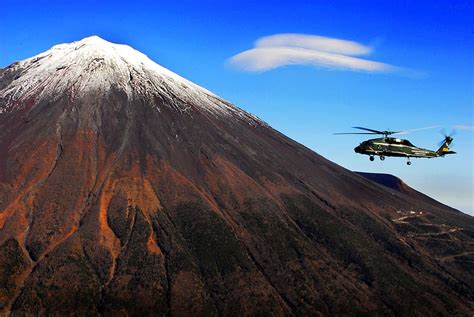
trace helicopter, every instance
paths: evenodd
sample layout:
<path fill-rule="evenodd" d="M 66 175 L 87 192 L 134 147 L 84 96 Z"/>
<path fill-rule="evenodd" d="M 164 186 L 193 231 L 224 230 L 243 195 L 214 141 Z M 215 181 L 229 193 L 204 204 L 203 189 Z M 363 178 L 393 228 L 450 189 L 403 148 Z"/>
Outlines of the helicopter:
<path fill-rule="evenodd" d="M 364 141 L 354 148 L 355 152 L 360 154 L 369 155 L 370 162 L 375 160 L 374 156 L 379 156 L 380 160 L 385 160 L 385 157 L 403 157 L 407 158 L 407 165 L 411 165 L 410 158 L 430 158 L 443 157 L 448 154 L 456 154 L 456 152 L 450 150 L 449 147 L 453 140 L 452 134 L 448 135 L 444 134 L 444 140 L 441 141 L 441 145 L 439 149 L 435 151 L 421 148 L 414 145 L 408 140 L 389 136 L 396 134 L 406 134 L 410 132 L 415 131 L 435 128 L 437 127 L 431 127 L 399 131 L 382 131 L 360 127 L 354 127 L 352 128 L 368 131 L 366 132 L 342 133 L 333 133 L 337 135 L 353 134 L 376 135 L 384 135 L 380 138 L 371 139 Z"/>

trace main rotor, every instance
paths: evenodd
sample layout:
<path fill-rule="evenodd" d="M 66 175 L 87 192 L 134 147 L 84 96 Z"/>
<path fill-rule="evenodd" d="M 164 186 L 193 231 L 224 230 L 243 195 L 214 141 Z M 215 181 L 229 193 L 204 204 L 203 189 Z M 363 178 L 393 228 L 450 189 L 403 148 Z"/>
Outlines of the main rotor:
<path fill-rule="evenodd" d="M 396 131 L 382 130 L 384 131 L 379 130 L 371 129 L 363 127 L 353 127 L 353 128 L 361 130 L 368 131 L 369 132 L 363 132 L 343 133 L 333 133 L 336 135 L 356 134 L 367 135 L 383 135 L 384 137 L 388 137 L 389 135 L 400 134 L 407 134 L 414 131 L 424 130 L 436 128 L 439 126 L 432 126 L 430 127 L 421 128 L 406 130 Z"/>

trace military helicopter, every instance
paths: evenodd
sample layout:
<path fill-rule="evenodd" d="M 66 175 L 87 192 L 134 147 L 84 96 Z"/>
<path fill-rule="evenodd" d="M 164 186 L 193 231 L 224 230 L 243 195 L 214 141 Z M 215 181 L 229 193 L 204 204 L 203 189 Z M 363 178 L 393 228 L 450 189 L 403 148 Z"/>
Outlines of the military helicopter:
<path fill-rule="evenodd" d="M 407 157 L 407 165 L 411 165 L 410 158 L 430 158 L 443 157 L 447 154 L 454 154 L 457 152 L 450 151 L 449 146 L 453 140 L 452 135 L 444 135 L 445 139 L 441 141 L 441 145 L 439 149 L 435 151 L 417 147 L 407 140 L 388 136 L 396 134 L 406 134 L 410 132 L 428 129 L 432 129 L 437 127 L 429 127 L 425 128 L 400 131 L 382 131 L 360 127 L 352 127 L 356 129 L 368 131 L 369 132 L 339 133 L 333 133 L 338 135 L 353 134 L 376 135 L 383 135 L 383 137 L 364 141 L 358 146 L 354 148 L 355 152 L 360 154 L 369 155 L 370 161 L 374 161 L 374 157 L 378 155 L 381 161 L 385 160 L 385 157 Z"/>

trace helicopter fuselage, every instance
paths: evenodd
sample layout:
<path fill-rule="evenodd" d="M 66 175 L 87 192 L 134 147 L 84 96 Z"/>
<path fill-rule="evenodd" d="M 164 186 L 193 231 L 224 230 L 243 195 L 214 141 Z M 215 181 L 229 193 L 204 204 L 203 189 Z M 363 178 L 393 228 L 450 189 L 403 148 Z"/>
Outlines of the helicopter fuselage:
<path fill-rule="evenodd" d="M 432 158 L 439 157 L 449 153 L 446 151 L 434 151 L 421 148 L 414 145 L 406 139 L 387 137 L 372 139 L 363 142 L 358 146 L 353 149 L 356 153 L 368 155 L 372 157 L 376 155 L 382 159 L 386 156 L 391 157 L 401 157 Z"/>
<path fill-rule="evenodd" d="M 414 145 L 409 140 L 394 137 L 390 137 L 390 135 L 397 134 L 405 134 L 409 132 L 435 128 L 437 126 L 399 131 L 383 131 L 361 127 L 353 127 L 353 128 L 366 131 L 367 132 L 334 133 L 340 135 L 356 134 L 383 135 L 383 137 L 366 140 L 356 147 L 354 149 L 355 152 L 360 154 L 369 155 L 370 161 L 374 161 L 374 156 L 379 156 L 380 160 L 385 160 L 385 156 L 396 157 L 403 157 L 407 158 L 407 165 L 411 165 L 410 158 L 430 158 L 443 157 L 447 154 L 454 154 L 457 152 L 450 151 L 449 146 L 452 143 L 453 139 L 451 135 L 446 135 L 442 142 L 441 147 L 437 150 L 430 150 L 421 148 Z"/>

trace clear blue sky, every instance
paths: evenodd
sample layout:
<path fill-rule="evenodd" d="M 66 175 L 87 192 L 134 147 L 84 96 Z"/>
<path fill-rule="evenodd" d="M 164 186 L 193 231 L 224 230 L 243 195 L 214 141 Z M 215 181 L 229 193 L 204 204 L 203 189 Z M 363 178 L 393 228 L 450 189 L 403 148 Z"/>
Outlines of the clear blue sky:
<path fill-rule="evenodd" d="M 400 177 L 413 187 L 443 202 L 474 215 L 473 196 L 473 170 L 474 144 L 472 131 L 458 129 L 454 149 L 460 154 L 442 159 L 416 160 L 408 168 L 403 159 L 388 158 L 385 162 L 369 162 L 368 157 L 355 154 L 352 149 L 364 138 L 357 136 L 333 136 L 333 132 L 348 132 L 352 126 L 365 126 L 377 129 L 404 129 L 440 125 L 448 130 L 455 125 L 473 125 L 474 8 L 470 1 L 333 1 L 304 1 L 294 0 L 286 2 L 235 1 L 231 4 L 215 1 L 42 1 L 1 0 L 0 5 L 0 67 L 39 53 L 58 43 L 70 42 L 95 34 L 109 41 L 128 44 L 148 55 L 151 59 L 258 116 L 282 132 L 333 161 L 351 170 L 391 173 Z M 287 66 L 264 72 L 243 72 L 230 67 L 226 62 L 230 57 L 254 47 L 254 42 L 262 37 L 280 33 L 310 34 L 353 41 L 373 48 L 372 54 L 363 57 L 411 70 L 411 74 L 395 72 L 376 73 L 303 66 Z M 436 130 L 413 133 L 409 138 L 414 144 L 427 148 L 435 148 L 442 137 Z"/>

